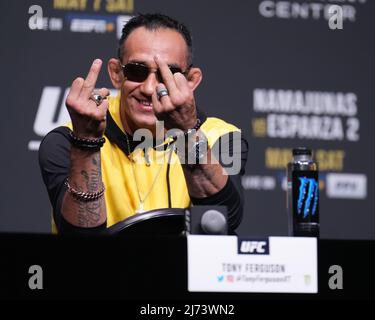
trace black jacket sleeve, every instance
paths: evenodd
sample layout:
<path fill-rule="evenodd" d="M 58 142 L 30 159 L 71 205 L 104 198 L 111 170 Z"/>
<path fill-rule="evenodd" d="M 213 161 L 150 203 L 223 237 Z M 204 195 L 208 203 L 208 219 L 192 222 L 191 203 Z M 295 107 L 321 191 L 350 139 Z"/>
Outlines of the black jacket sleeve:
<path fill-rule="evenodd" d="M 233 232 L 239 225 L 242 219 L 243 213 L 244 198 L 242 185 L 241 184 L 241 178 L 244 173 L 247 160 L 248 148 L 248 144 L 245 138 L 243 138 L 240 132 L 227 133 L 228 137 L 223 136 L 215 143 L 212 149 L 215 155 L 219 155 L 218 162 L 225 168 L 229 166 L 224 159 L 230 157 L 236 157 L 241 160 L 241 164 L 239 172 L 236 174 L 229 175 L 229 178 L 224 188 L 215 194 L 205 198 L 191 198 L 192 203 L 195 205 L 223 205 L 227 207 L 228 211 L 228 224 L 230 232 Z M 234 148 L 235 143 L 239 144 L 241 148 Z"/>

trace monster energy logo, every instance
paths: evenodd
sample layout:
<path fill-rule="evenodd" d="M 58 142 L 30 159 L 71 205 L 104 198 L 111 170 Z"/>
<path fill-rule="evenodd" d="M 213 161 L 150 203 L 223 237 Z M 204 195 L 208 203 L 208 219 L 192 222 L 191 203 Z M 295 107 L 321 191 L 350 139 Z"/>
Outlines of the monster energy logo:
<path fill-rule="evenodd" d="M 315 215 L 317 207 L 318 199 L 318 183 L 316 179 L 312 178 L 302 177 L 297 178 L 300 180 L 299 195 L 297 207 L 297 214 L 299 215 L 303 214 L 303 218 L 306 218 L 310 213 L 310 208 L 312 203 L 311 215 Z"/>

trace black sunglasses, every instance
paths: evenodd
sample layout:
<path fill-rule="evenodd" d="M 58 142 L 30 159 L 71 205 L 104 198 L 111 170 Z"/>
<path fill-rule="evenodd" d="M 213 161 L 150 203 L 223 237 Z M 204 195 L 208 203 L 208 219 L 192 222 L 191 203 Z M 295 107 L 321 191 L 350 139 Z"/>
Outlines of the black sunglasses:
<path fill-rule="evenodd" d="M 151 72 L 155 72 L 158 80 L 159 82 L 163 82 L 162 79 L 163 79 L 161 73 L 159 69 L 151 68 L 146 65 L 139 63 L 134 62 L 130 62 L 125 65 L 121 65 L 123 70 L 124 75 L 127 80 L 137 82 L 141 82 L 145 81 Z M 186 75 L 191 67 L 191 64 L 184 72 L 178 67 L 169 66 L 170 71 L 174 74 L 178 72 L 181 73 L 186 76 Z"/>

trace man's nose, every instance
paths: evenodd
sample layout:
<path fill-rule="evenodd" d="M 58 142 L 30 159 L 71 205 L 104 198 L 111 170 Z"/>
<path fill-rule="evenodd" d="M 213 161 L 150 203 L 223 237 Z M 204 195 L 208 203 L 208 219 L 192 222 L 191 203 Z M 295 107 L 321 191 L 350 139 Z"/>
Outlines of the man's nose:
<path fill-rule="evenodd" d="M 140 88 L 142 92 L 143 93 L 148 96 L 151 96 L 156 89 L 156 88 L 159 83 L 157 76 L 156 71 L 152 71 L 154 72 L 150 72 L 148 76 L 144 82 L 142 84 Z"/>

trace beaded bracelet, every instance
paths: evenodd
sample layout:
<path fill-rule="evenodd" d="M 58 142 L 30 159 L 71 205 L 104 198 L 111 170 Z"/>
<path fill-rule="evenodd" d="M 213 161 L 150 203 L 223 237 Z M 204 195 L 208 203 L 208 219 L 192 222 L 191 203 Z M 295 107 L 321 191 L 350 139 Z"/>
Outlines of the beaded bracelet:
<path fill-rule="evenodd" d="M 77 200 L 87 202 L 94 201 L 98 199 L 104 195 L 105 189 L 103 182 L 102 185 L 102 190 L 101 190 L 97 192 L 85 192 L 79 191 L 73 188 L 69 183 L 68 179 L 67 177 L 64 183 L 67 188 L 68 192 L 72 194 L 73 197 Z"/>
<path fill-rule="evenodd" d="M 95 151 L 99 150 L 102 147 L 105 142 L 105 138 L 103 137 L 94 139 L 82 138 L 78 137 L 74 135 L 73 131 L 68 132 L 70 135 L 72 144 L 76 147 L 80 149 L 91 150 L 95 150 Z"/>
<path fill-rule="evenodd" d="M 186 140 L 189 137 L 192 132 L 195 132 L 199 130 L 202 124 L 201 120 L 198 117 L 196 123 L 194 127 L 189 129 L 182 134 L 178 135 L 171 136 L 173 140 L 177 140 L 178 138 L 183 136 Z"/>
<path fill-rule="evenodd" d="M 196 131 L 201 127 L 202 123 L 200 119 L 198 117 L 196 123 L 196 124 L 193 128 L 189 129 L 185 132 L 184 131 L 184 136 L 186 137 L 190 135 L 191 132 Z"/>

